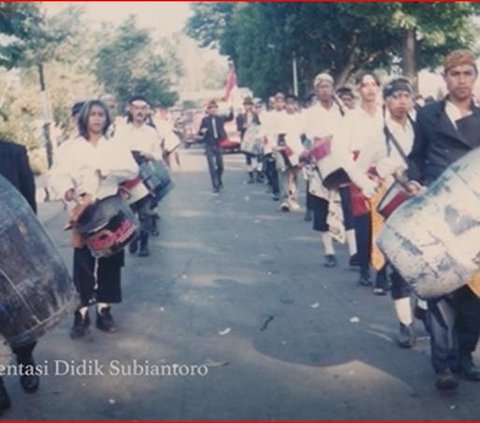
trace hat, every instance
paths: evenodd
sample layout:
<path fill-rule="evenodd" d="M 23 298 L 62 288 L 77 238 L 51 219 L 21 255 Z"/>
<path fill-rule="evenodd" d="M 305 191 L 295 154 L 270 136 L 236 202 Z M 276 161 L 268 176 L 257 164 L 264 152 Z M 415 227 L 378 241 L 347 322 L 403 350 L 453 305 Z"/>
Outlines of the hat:
<path fill-rule="evenodd" d="M 251 97 L 247 96 L 248 97 L 245 97 L 243 101 L 243 105 L 253 105 L 254 103 Z"/>
<path fill-rule="evenodd" d="M 148 104 L 150 104 L 149 102 L 144 96 L 140 95 L 134 95 L 129 99 L 128 103 L 130 104 L 136 101 L 142 101 Z"/>
<path fill-rule="evenodd" d="M 333 85 L 334 83 L 332 76 L 327 73 L 324 72 L 322 73 L 317 74 L 314 80 L 314 86 L 316 87 L 320 82 L 325 81 Z"/>
<path fill-rule="evenodd" d="M 413 90 L 409 81 L 405 78 L 398 78 L 393 80 L 386 84 L 383 90 L 383 98 L 386 99 L 394 95 L 399 92 L 408 92 L 409 94 L 413 94 Z"/>
<path fill-rule="evenodd" d="M 477 72 L 477 67 L 475 62 L 475 58 L 472 52 L 465 50 L 456 50 L 447 55 L 444 60 L 443 66 L 444 68 L 444 72 L 446 72 L 450 69 L 457 66 L 464 65 L 472 65 Z"/>

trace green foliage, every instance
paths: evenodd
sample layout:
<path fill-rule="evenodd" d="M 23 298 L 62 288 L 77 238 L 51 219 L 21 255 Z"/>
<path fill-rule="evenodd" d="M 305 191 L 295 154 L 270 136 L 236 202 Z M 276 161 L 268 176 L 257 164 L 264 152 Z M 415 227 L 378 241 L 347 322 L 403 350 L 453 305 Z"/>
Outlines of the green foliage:
<path fill-rule="evenodd" d="M 168 66 L 164 58 L 155 51 L 155 46 L 147 30 L 139 29 L 134 17 L 130 17 L 116 30 L 111 40 L 104 44 L 95 56 L 95 71 L 98 81 L 104 86 L 105 90 L 116 95 L 119 102 L 124 105 L 133 94 L 145 95 L 154 106 L 172 106 L 177 99 L 177 94 L 170 90 L 171 83 L 168 77 Z"/>
<path fill-rule="evenodd" d="M 257 95 L 265 97 L 279 90 L 292 91 L 292 59 L 295 54 L 299 72 L 301 94 L 306 94 L 310 90 L 314 75 L 321 71 L 330 71 L 340 85 L 361 68 L 384 68 L 388 70 L 394 62 L 404 66 L 408 60 L 416 62 L 416 69 L 436 67 L 447 52 L 454 49 L 472 47 L 476 29 L 470 18 L 477 13 L 479 6 L 469 2 L 453 3 L 402 3 L 398 2 L 368 3 L 268 3 L 203 3 L 193 5 L 193 14 L 187 24 L 186 30 L 189 35 L 200 41 L 202 45 L 219 46 L 222 53 L 229 55 L 235 60 L 240 85 L 250 86 Z M 414 53 L 407 51 L 405 42 L 408 31 L 413 31 L 416 37 L 416 48 Z M 416 53 L 415 58 L 405 56 Z"/>

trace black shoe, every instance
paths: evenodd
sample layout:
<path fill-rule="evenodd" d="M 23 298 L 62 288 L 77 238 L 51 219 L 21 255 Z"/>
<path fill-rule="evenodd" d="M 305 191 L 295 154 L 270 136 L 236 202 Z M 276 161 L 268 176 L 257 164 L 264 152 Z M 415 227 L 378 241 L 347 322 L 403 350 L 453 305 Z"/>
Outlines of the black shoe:
<path fill-rule="evenodd" d="M 377 272 L 375 280 L 375 286 L 373 290 L 373 291 L 375 295 L 382 296 L 387 294 L 387 290 L 386 290 L 388 283 L 387 279 L 386 278 L 385 272 Z"/>
<path fill-rule="evenodd" d="M 20 376 L 20 384 L 25 393 L 33 393 L 37 391 L 39 387 L 40 381 L 39 377 L 35 371 L 35 365 L 32 354 L 27 357 L 23 357 L 21 358 L 17 357 L 17 364 L 22 365 L 22 373 Z"/>
<path fill-rule="evenodd" d="M 357 252 L 354 255 L 350 256 L 349 261 L 349 266 L 356 267 L 360 265 Z"/>
<path fill-rule="evenodd" d="M 280 194 L 274 194 L 273 197 L 273 201 L 279 201 L 281 197 Z"/>
<path fill-rule="evenodd" d="M 10 398 L 6 389 L 3 382 L 3 380 L 0 376 L 0 415 L 11 407 L 11 403 Z"/>
<path fill-rule="evenodd" d="M 100 310 L 101 311 L 97 310 L 96 327 L 104 332 L 113 333 L 117 332 L 118 330 L 115 324 L 112 316 L 110 312 L 110 307 L 105 307 Z"/>
<path fill-rule="evenodd" d="M 472 381 L 480 381 L 480 370 L 473 362 L 472 357 L 463 357 L 460 361 L 458 372 L 461 377 L 467 380 Z"/>
<path fill-rule="evenodd" d="M 399 333 L 397 340 L 397 343 L 400 348 L 407 348 L 405 349 L 411 348 L 415 345 L 416 339 L 413 329 L 413 325 L 408 325 L 408 326 L 401 323 L 400 322 Z"/>
<path fill-rule="evenodd" d="M 249 172 L 249 178 L 247 182 L 249 184 L 254 184 L 255 182 L 254 176 L 253 172 Z"/>
<path fill-rule="evenodd" d="M 308 209 L 307 210 L 305 214 L 304 219 L 304 220 L 308 222 L 312 221 L 313 217 L 312 214 L 313 216 L 313 211 Z"/>
<path fill-rule="evenodd" d="M 88 329 L 90 325 L 90 321 L 88 312 L 88 310 L 84 318 L 79 311 L 76 311 L 74 315 L 74 322 L 72 327 L 70 331 L 70 337 L 73 339 L 78 339 L 84 337 L 88 333 Z"/>
<path fill-rule="evenodd" d="M 362 286 L 367 286 L 367 287 L 372 285 L 372 282 L 369 275 L 361 275 L 359 280 L 358 283 Z"/>
<path fill-rule="evenodd" d="M 331 268 L 336 267 L 337 265 L 337 260 L 335 256 L 330 254 L 329 255 L 325 255 L 325 258 L 324 267 Z"/>
<path fill-rule="evenodd" d="M 138 248 L 138 237 L 134 239 L 130 242 L 130 243 L 128 248 L 130 253 L 131 254 L 135 254 L 137 252 Z"/>
<path fill-rule="evenodd" d="M 447 369 L 438 373 L 437 374 L 437 378 L 435 384 L 436 388 L 441 391 L 451 391 L 457 389 L 458 385 L 458 381 L 449 369 Z"/>

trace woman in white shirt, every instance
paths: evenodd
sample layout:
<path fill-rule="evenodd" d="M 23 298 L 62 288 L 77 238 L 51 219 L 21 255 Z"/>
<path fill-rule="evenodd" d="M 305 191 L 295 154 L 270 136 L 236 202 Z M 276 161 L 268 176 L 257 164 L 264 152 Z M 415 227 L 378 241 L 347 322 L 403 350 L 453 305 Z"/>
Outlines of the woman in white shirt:
<path fill-rule="evenodd" d="M 117 193 L 119 183 L 135 176 L 137 172 L 137 166 L 127 148 L 104 137 L 110 124 L 110 120 L 107 107 L 100 100 L 93 100 L 85 103 L 78 117 L 79 136 L 72 142 L 57 169 L 56 179 L 58 192 L 64 193 L 64 200 L 71 206 L 75 204 L 88 204 Z M 86 333 L 90 323 L 87 306 L 97 303 L 97 312 L 96 327 L 106 332 L 113 332 L 117 330 L 110 311 L 110 303 L 121 303 L 121 269 L 124 264 L 124 252 L 122 251 L 110 257 L 95 259 L 89 249 L 77 242 L 74 248 L 73 269 L 74 282 L 80 297 L 80 305 L 74 314 L 74 323 L 69 335 L 74 339 L 83 337 Z"/>

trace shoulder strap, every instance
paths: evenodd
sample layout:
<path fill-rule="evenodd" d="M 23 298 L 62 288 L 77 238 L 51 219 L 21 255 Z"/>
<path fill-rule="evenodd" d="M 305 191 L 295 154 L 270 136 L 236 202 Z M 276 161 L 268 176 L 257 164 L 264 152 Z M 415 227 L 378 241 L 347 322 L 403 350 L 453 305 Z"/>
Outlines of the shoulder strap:
<path fill-rule="evenodd" d="M 384 125 L 384 132 L 386 137 L 387 145 L 390 140 L 406 164 L 407 163 L 408 163 L 407 157 L 405 153 L 401 147 L 398 141 L 392 133 L 385 122 Z"/>

